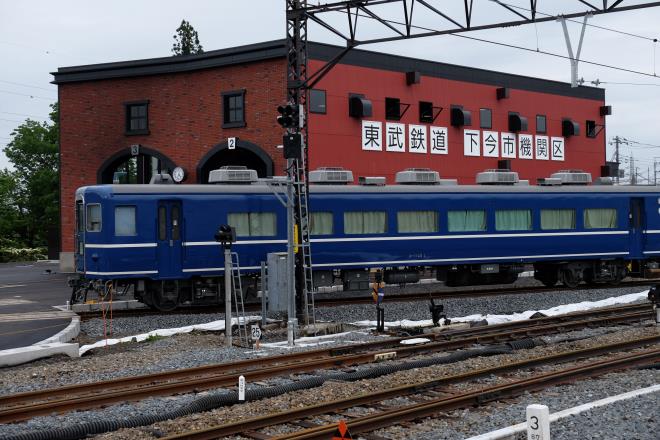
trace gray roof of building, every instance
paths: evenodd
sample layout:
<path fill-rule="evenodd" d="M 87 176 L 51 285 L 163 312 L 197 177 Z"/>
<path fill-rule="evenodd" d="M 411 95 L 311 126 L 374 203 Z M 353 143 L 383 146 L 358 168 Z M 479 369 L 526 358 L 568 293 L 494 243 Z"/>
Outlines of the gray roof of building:
<path fill-rule="evenodd" d="M 57 68 L 57 72 L 52 72 L 55 84 L 63 84 L 77 82 L 187 72 L 286 57 L 286 40 L 276 40 L 266 42 L 211 51 L 196 55 L 177 56 Z M 401 72 L 418 71 L 423 75 L 459 81 L 476 83 L 581 98 L 604 101 L 605 97 L 605 90 L 601 88 L 580 86 L 574 89 L 567 83 L 450 64 L 358 49 L 352 49 L 342 59 L 340 64 L 350 65 Z M 308 48 L 310 58 L 327 62 L 341 51 L 342 47 L 322 43 L 310 42 Z"/>

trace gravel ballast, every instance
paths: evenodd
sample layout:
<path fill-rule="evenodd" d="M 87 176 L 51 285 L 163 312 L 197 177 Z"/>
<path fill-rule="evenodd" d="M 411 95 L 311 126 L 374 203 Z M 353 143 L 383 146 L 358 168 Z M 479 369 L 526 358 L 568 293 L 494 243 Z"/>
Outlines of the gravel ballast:
<path fill-rule="evenodd" d="M 656 327 L 623 327 L 612 329 L 611 333 L 599 336 L 596 340 L 578 340 L 555 346 L 540 347 L 533 350 L 523 350 L 507 355 L 471 359 L 450 365 L 430 367 L 407 371 L 403 371 L 376 379 L 364 380 L 352 383 L 338 382 L 330 382 L 312 390 L 299 391 L 277 397 L 219 409 L 206 413 L 196 414 L 172 421 L 162 422 L 155 425 L 105 434 L 99 437 L 106 439 L 137 439 L 154 438 L 152 434 L 155 430 L 170 433 L 181 432 L 185 430 L 206 427 L 209 423 L 216 424 L 257 416 L 294 407 L 302 407 L 325 401 L 344 398 L 404 384 L 417 383 L 421 381 L 512 362 L 570 349 L 584 348 L 589 346 L 657 334 Z M 42 422 L 44 426 L 64 426 L 74 423 L 78 423 L 82 415 L 85 420 L 112 417 L 145 412 L 139 405 L 113 406 L 102 410 L 59 416 L 55 418 L 42 418 L 40 422 L 36 418 L 31 426 Z M 149 400 L 149 412 L 170 409 L 175 405 L 179 405 L 180 401 L 165 398 Z M 20 425 L 7 425 L 0 428 L 0 436 L 6 435 Z M 517 422 L 513 414 L 510 422 L 503 422 L 504 418 L 498 420 L 501 425 L 494 425 L 492 429 Z M 624 385 L 628 383 L 633 387 L 623 391 L 641 387 L 634 381 L 622 381 Z M 647 370 L 641 374 L 655 374 L 650 382 L 658 379 L 657 372 Z M 608 385 L 601 387 L 606 390 L 616 390 L 611 394 L 618 394 L 618 390 Z M 595 394 L 580 403 L 601 398 Z M 420 435 L 429 430 L 420 428 Z M 462 437 L 439 437 L 443 438 L 464 438 Z M 574 406 L 573 400 L 569 406 Z M 462 432 L 468 432 L 463 427 Z"/>

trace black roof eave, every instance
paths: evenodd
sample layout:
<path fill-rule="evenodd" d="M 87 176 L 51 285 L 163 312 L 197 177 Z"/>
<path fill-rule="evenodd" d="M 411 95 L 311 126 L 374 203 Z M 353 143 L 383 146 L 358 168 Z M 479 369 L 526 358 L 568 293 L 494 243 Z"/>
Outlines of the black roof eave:
<path fill-rule="evenodd" d="M 52 72 L 55 84 L 186 72 L 286 57 L 285 39 L 207 52 L 198 55 L 178 56 L 59 68 L 57 72 Z M 581 86 L 574 89 L 567 83 L 525 76 L 431 61 L 358 49 L 353 49 L 342 58 L 341 64 L 401 72 L 419 71 L 422 75 L 452 80 L 546 93 L 601 101 L 605 101 L 605 89 Z M 327 62 L 341 51 L 342 47 L 321 43 L 309 42 L 309 58 Z"/>

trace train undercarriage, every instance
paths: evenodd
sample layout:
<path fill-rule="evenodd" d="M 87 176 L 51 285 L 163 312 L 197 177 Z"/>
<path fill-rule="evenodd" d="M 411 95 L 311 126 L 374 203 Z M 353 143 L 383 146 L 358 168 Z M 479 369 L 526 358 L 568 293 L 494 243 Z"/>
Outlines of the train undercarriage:
<path fill-rule="evenodd" d="M 570 288 L 577 288 L 580 283 L 617 285 L 628 275 L 645 278 L 657 278 L 660 274 L 657 262 L 639 261 L 625 261 L 621 259 L 553 262 L 540 262 L 532 265 L 518 264 L 474 264 L 428 267 L 424 266 L 394 268 L 314 271 L 314 287 L 342 285 L 344 291 L 361 291 L 369 289 L 377 272 L 386 284 L 404 285 L 417 283 L 423 278 L 432 277 L 450 287 L 515 283 L 521 273 L 533 268 L 534 278 L 550 288 L 560 283 Z M 82 277 L 69 282 L 73 289 L 70 303 L 80 303 L 92 298 L 89 293 L 101 300 L 134 298 L 152 308 L 163 311 L 170 311 L 178 307 L 222 304 L 224 300 L 224 277 L 198 277 L 182 280 L 152 280 L 148 279 L 104 281 L 100 280 L 87 280 Z M 241 277 L 243 299 L 247 302 L 257 300 L 261 287 L 258 273 Z"/>

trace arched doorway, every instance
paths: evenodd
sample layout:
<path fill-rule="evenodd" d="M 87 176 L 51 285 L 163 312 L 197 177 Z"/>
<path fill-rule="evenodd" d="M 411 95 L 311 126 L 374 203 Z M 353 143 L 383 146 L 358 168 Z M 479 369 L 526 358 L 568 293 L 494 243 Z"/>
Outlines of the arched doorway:
<path fill-rule="evenodd" d="M 269 155 L 262 149 L 255 144 L 237 138 L 235 149 L 229 149 L 227 142 L 219 144 L 213 148 L 201 159 L 197 168 L 197 177 L 198 183 L 208 183 L 208 179 L 210 171 L 228 165 L 243 165 L 250 169 L 256 170 L 259 177 L 269 177 L 273 175 L 273 162 Z"/>
<path fill-rule="evenodd" d="M 157 151 L 140 145 L 138 148 L 132 147 L 122 149 L 106 160 L 99 169 L 97 175 L 97 182 L 104 184 L 148 184 L 154 174 L 161 172 L 171 173 L 175 165 L 168 157 Z"/>

